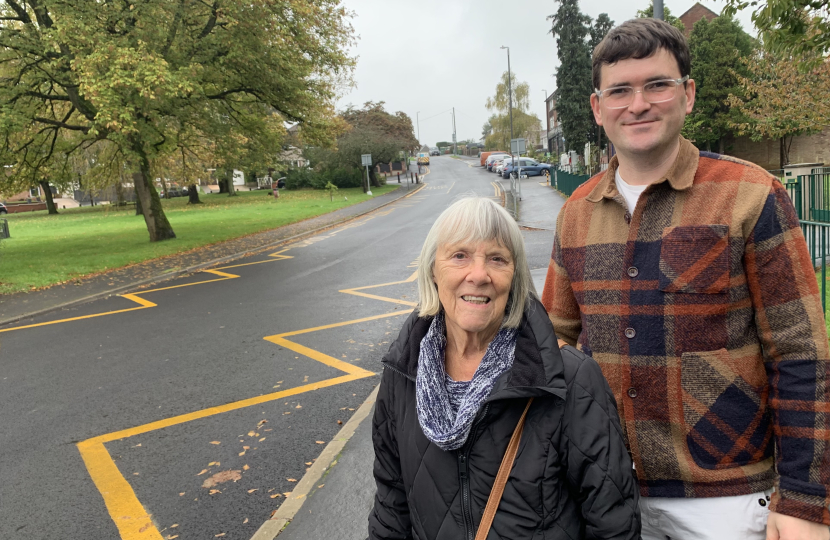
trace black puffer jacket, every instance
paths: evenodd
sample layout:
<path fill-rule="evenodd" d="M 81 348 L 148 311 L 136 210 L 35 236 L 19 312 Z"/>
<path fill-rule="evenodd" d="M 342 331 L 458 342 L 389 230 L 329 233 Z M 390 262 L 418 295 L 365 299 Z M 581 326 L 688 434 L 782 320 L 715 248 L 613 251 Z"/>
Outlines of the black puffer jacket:
<path fill-rule="evenodd" d="M 432 321 L 412 314 L 384 359 L 384 370 L 373 422 L 377 492 L 369 523 L 369 539 L 473 540 L 509 439 L 530 396 L 535 398 L 528 415 L 517 457 L 487 539 L 639 539 L 638 493 L 631 462 L 622 439 L 615 400 L 596 362 L 569 346 L 559 351 L 553 328 L 541 303 L 530 302 L 518 334 L 513 367 L 500 377 L 475 420 L 466 444 L 457 451 L 445 452 L 426 438 L 417 419 L 415 381 L 420 344 Z"/>

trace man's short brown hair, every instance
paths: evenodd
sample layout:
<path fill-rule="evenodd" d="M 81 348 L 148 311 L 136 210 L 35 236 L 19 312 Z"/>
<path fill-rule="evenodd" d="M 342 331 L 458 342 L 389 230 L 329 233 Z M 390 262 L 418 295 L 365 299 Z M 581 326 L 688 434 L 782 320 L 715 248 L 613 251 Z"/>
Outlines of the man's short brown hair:
<path fill-rule="evenodd" d="M 593 51 L 592 70 L 592 81 L 595 89 L 600 89 L 602 65 L 610 65 L 626 59 L 641 59 L 651 57 L 661 48 L 665 49 L 674 56 L 678 64 L 681 77 L 689 75 L 691 62 L 688 44 L 684 35 L 678 29 L 664 21 L 651 18 L 640 18 L 627 21 L 611 30 Z"/>

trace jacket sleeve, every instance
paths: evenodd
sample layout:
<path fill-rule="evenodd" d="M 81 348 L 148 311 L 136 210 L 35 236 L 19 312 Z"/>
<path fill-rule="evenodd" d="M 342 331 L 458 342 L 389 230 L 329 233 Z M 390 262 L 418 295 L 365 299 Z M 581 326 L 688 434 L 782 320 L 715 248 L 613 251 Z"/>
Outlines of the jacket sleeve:
<path fill-rule="evenodd" d="M 400 461 L 396 438 L 394 411 L 391 401 L 394 391 L 393 387 L 396 375 L 391 369 L 384 369 L 373 418 L 372 434 L 375 457 L 373 471 L 377 488 L 374 505 L 369 517 L 369 540 L 408 540 L 412 538 L 408 504 L 402 481 Z"/>
<path fill-rule="evenodd" d="M 562 239 L 563 217 L 566 213 L 567 203 L 560 212 L 557 221 L 552 253 L 542 295 L 542 302 L 556 331 L 557 336 L 569 344 L 575 347 L 581 331 L 581 320 L 579 306 L 573 292 L 572 286 L 563 260 Z"/>
<path fill-rule="evenodd" d="M 770 387 L 769 406 L 772 412 L 777 445 L 776 460 L 776 489 L 769 508 L 773 511 L 830 526 L 830 382 L 830 352 L 818 285 L 811 257 L 791 201 L 783 186 L 774 180 L 759 217 L 746 243 L 744 264 L 755 316 L 756 329 L 763 346 L 765 366 Z"/>
<path fill-rule="evenodd" d="M 641 526 L 638 504 L 639 495 L 637 483 L 633 473 L 632 463 L 624 443 L 614 397 L 597 363 L 591 358 L 569 347 L 563 347 L 562 354 L 577 354 L 583 358 L 568 390 L 563 421 L 563 440 L 567 463 L 567 477 L 585 523 L 586 539 L 639 539 Z"/>

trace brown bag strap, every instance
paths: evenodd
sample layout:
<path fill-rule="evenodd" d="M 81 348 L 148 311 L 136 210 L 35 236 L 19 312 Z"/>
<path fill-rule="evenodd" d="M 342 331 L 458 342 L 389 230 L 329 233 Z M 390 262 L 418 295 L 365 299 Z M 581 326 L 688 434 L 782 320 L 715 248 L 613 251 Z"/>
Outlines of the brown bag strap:
<path fill-rule="evenodd" d="M 491 527 L 496 512 L 499 505 L 518 450 L 527 413 L 534 398 L 530 398 L 517 424 L 506 450 L 489 497 L 476 535 L 474 540 L 485 540 Z"/>

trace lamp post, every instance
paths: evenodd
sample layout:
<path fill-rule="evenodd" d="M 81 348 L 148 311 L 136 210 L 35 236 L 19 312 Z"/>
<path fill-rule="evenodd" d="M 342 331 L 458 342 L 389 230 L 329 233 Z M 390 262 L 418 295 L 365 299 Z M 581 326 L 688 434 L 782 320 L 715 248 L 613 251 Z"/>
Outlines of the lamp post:
<path fill-rule="evenodd" d="M 508 66 L 508 80 L 509 102 L 510 127 L 511 157 L 511 162 L 515 165 L 515 156 L 512 155 L 513 126 L 512 109 L 512 83 L 510 63 L 510 58 L 509 47 L 502 46 L 499 48 L 507 50 Z"/>
<path fill-rule="evenodd" d="M 543 88 L 543 92 L 545 96 L 545 108 L 546 126 L 545 139 L 547 143 L 548 152 L 551 152 L 550 143 L 548 137 L 548 133 L 550 130 L 549 119 L 550 119 L 549 115 L 548 106 L 548 95 L 547 91 Z"/>
<path fill-rule="evenodd" d="M 419 123 L 419 112 L 420 112 L 419 110 L 416 114 L 416 122 L 419 145 L 421 144 L 420 138 Z"/>

